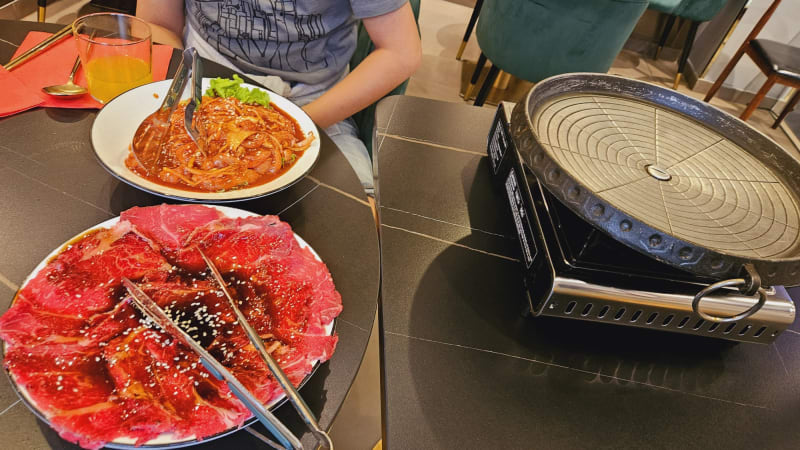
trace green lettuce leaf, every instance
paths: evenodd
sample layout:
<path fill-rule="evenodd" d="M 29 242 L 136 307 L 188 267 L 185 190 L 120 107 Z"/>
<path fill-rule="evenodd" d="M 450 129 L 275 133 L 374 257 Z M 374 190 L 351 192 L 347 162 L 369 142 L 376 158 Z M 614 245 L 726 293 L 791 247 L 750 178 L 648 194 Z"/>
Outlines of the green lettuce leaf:
<path fill-rule="evenodd" d="M 267 107 L 270 102 L 269 94 L 265 91 L 260 89 L 251 89 L 241 86 L 243 80 L 237 74 L 233 74 L 233 79 L 223 78 L 217 78 L 210 80 L 210 86 L 203 95 L 211 97 L 234 97 L 244 103 L 261 105 Z"/>

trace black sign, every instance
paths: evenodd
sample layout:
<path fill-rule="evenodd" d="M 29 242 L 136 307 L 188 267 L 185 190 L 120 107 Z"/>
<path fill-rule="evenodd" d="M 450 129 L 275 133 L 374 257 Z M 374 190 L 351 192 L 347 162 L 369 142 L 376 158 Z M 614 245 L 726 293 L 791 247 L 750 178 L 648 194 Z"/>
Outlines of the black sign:
<path fill-rule="evenodd" d="M 523 200 L 523 196 L 515 168 L 512 167 L 505 182 L 505 187 L 507 196 L 512 213 L 526 269 L 530 268 L 537 253 L 537 248 L 534 240 L 532 231 L 531 218 Z"/>
<path fill-rule="evenodd" d="M 503 106 L 500 106 L 494 120 L 491 133 L 490 132 L 488 147 L 488 153 L 494 174 L 497 174 L 502 161 L 505 154 L 510 145 L 512 145 L 507 128 Z"/>

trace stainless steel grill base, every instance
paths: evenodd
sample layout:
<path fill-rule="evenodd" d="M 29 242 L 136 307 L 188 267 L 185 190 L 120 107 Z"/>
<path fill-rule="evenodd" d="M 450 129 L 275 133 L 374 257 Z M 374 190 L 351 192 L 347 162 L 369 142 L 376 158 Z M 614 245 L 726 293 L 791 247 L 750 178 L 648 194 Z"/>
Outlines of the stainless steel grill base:
<path fill-rule="evenodd" d="M 769 289 L 767 302 L 758 312 L 743 320 L 727 323 L 709 322 L 693 313 L 691 305 L 694 295 L 671 293 L 660 293 L 616 288 L 556 275 L 549 295 L 535 315 L 559 317 L 683 333 L 740 341 L 769 344 L 795 320 L 795 305 L 783 287 L 777 287 Z M 729 295 L 708 297 L 704 301 L 704 311 L 720 316 L 732 316 L 748 309 L 756 303 L 756 298 L 742 296 L 732 291 Z"/>
<path fill-rule="evenodd" d="M 683 271 L 639 253 L 605 235 L 571 211 L 543 188 L 535 176 L 525 169 L 510 137 L 508 110 L 501 105 L 489 139 L 488 151 L 495 183 L 499 192 L 503 193 L 510 207 L 519 240 L 530 314 L 534 316 L 550 316 L 696 335 L 735 341 L 769 344 L 795 321 L 795 305 L 785 289 L 779 285 L 766 289 L 767 298 L 764 307 L 745 319 L 722 323 L 705 320 L 692 310 L 692 303 L 695 295 L 716 280 Z M 736 290 L 726 288 L 704 298 L 699 311 L 718 317 L 732 317 L 756 305 L 757 298 L 743 295 Z"/>

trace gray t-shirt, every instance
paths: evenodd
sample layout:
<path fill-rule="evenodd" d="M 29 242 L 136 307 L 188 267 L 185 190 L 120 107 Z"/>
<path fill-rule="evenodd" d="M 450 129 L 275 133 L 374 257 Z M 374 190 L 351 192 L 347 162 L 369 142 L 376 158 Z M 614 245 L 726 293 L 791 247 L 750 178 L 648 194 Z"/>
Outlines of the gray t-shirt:
<path fill-rule="evenodd" d="M 346 70 L 356 45 L 356 26 L 359 19 L 378 16 L 396 10 L 408 0 L 186 0 L 187 25 L 220 54 L 244 72 L 279 76 L 286 81 L 310 84 L 326 84 L 333 80 L 338 80 Z"/>

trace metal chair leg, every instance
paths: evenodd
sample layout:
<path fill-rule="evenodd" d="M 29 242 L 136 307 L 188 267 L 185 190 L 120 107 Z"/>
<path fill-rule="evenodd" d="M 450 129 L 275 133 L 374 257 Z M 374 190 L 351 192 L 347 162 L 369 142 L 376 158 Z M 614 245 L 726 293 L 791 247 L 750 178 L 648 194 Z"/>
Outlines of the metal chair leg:
<path fill-rule="evenodd" d="M 493 89 L 502 90 L 506 90 L 510 83 L 511 79 L 511 75 L 507 72 L 500 70 L 498 75 L 493 85 Z"/>
<path fill-rule="evenodd" d="M 655 60 L 657 60 L 667 40 L 673 26 L 676 20 L 676 16 L 671 14 L 670 14 L 665 25 L 660 39 L 653 58 Z"/>
<path fill-rule="evenodd" d="M 690 53 L 692 48 L 700 22 L 698 21 L 692 21 L 684 48 L 679 62 L 678 69 L 674 82 L 673 89 L 677 90 Z"/>
<path fill-rule="evenodd" d="M 777 80 L 777 76 L 770 76 L 749 104 L 745 110 L 739 118 L 746 122 L 765 97 L 769 90 L 773 87 Z"/>
<path fill-rule="evenodd" d="M 789 113 L 791 113 L 800 100 L 800 89 L 797 89 L 797 91 L 790 100 L 780 114 L 772 126 L 773 129 L 776 129 Z"/>
<path fill-rule="evenodd" d="M 483 0 L 477 0 L 471 16 L 468 23 L 467 27 L 458 51 L 456 56 L 456 60 L 461 60 L 464 50 L 468 42 L 470 35 L 471 35 L 480 12 L 482 6 Z"/>
<path fill-rule="evenodd" d="M 480 75 L 487 60 L 485 54 L 481 52 L 472 75 L 469 83 L 465 91 L 464 98 L 465 101 L 469 101 L 473 90 L 480 77 Z"/>
<path fill-rule="evenodd" d="M 494 82 L 498 75 L 500 70 L 496 65 L 492 64 L 486 77 L 484 81 L 474 103 L 474 106 L 483 106 L 484 103 Z"/>
<path fill-rule="evenodd" d="M 38 22 L 45 22 L 46 8 L 47 0 L 39 0 L 37 1 L 38 11 L 37 18 Z"/>

